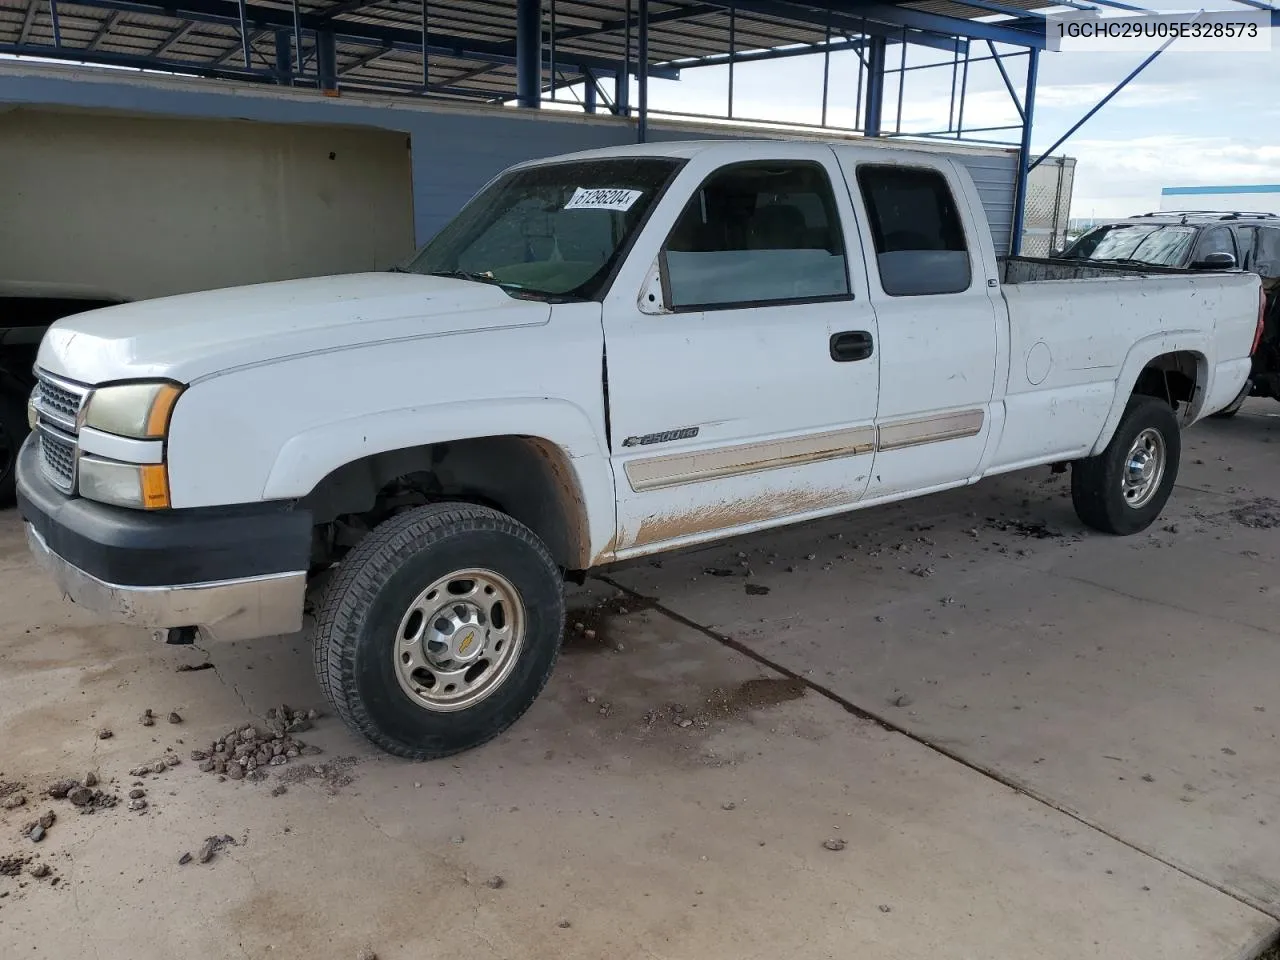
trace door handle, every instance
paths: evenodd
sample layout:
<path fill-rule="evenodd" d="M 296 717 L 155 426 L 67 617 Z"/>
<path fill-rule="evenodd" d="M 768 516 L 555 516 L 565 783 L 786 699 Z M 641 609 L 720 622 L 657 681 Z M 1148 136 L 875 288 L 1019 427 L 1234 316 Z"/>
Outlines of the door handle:
<path fill-rule="evenodd" d="M 874 349 L 874 339 L 869 331 L 848 331 L 831 335 L 829 348 L 831 359 L 837 362 L 847 362 L 863 360 L 872 356 Z"/>

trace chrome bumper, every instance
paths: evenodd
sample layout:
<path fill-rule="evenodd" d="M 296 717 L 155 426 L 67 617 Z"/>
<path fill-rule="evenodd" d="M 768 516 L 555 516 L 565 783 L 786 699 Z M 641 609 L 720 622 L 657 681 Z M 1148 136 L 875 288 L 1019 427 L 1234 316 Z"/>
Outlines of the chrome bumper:
<path fill-rule="evenodd" d="M 302 626 L 307 572 L 301 571 L 197 584 L 140 587 L 109 584 L 85 572 L 52 551 L 30 523 L 23 524 L 33 557 L 72 601 L 112 621 L 153 629 L 195 626 L 214 640 L 243 640 L 297 632 Z"/>

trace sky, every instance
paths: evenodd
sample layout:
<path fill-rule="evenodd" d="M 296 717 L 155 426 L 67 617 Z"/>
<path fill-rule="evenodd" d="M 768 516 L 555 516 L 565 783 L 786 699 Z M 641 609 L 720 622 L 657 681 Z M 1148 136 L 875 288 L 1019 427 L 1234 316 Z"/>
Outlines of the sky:
<path fill-rule="evenodd" d="M 1186 185 L 1280 183 L 1280 31 L 1273 31 L 1275 50 L 1263 53 L 1179 52 L 1176 42 L 1056 151 L 1077 159 L 1072 217 L 1120 217 L 1159 208 L 1161 187 Z M 1042 53 L 1033 127 L 1033 149 L 1043 152 L 1147 56 L 1139 52 L 1046 52 Z M 819 123 L 823 69 L 821 56 L 736 65 L 735 70 L 735 116 Z M 651 108 L 724 115 L 727 98 L 727 67 L 684 70 L 680 82 L 651 80 Z M 939 130 L 947 128 L 951 80 L 950 61 L 945 69 L 909 71 L 903 110 L 903 131 Z M 963 121 L 966 128 L 1016 124 L 1019 119 L 995 65 L 988 62 L 971 66 Z M 831 57 L 829 123 L 852 125 L 856 90 L 856 54 L 844 51 Z M 1010 61 L 1008 68 L 1016 90 L 1023 90 L 1026 58 Z M 884 112 L 886 125 L 893 125 L 898 91 L 890 79 Z M 1147 3 L 1148 8 L 1185 10 L 1190 5 Z M 1018 131 L 981 135 L 1017 139 Z M 1241 9 L 1225 1 L 1212 9 Z M 898 64 L 890 47 L 890 67 Z"/>

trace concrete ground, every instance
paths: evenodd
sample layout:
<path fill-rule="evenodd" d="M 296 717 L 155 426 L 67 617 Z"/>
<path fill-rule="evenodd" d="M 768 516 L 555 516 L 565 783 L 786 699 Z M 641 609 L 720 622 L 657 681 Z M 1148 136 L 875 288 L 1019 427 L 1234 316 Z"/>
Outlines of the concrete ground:
<path fill-rule="evenodd" d="M 0 958 L 353 958 L 368 947 L 381 958 L 818 958 L 1227 960 L 1257 956 L 1280 924 L 1280 727 L 1280 591 L 1272 575 L 1280 549 L 1280 503 L 1275 502 L 1280 405 L 1251 403 L 1236 420 L 1210 422 L 1187 434 L 1181 482 L 1164 518 L 1146 535 L 1118 540 L 1084 532 L 1071 513 L 1064 479 L 1040 470 L 944 495 L 621 567 L 573 594 L 570 637 L 550 687 L 526 718 L 493 745 L 447 762 L 414 765 L 381 756 L 324 715 L 300 738 L 324 751 L 273 769 L 263 781 L 220 782 L 188 757 L 233 726 L 264 722 L 269 707 L 323 708 L 303 636 L 246 644 L 171 649 L 126 628 L 99 625 L 61 600 L 28 562 L 15 515 L 0 516 L 0 802 L 28 801 L 0 814 L 0 875 L 0 935 Z M 94 773 L 121 804 L 86 816 L 41 792 L 56 779 Z M 128 774 L 170 749 L 184 762 L 159 774 Z M 58 817 L 38 845 L 21 832 L 47 810 Z M 224 838 L 210 861 L 178 862 L 212 837 Z M 129 790 L 145 791 L 146 810 L 127 810 Z"/>

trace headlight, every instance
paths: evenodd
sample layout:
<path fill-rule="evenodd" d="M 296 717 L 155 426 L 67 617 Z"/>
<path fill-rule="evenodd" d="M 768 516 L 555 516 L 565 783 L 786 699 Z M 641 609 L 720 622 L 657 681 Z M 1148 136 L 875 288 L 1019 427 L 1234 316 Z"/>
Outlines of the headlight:
<path fill-rule="evenodd" d="M 93 390 L 83 414 L 83 425 L 109 433 L 137 439 L 163 439 L 166 435 L 171 412 L 182 388 L 175 384 L 163 382 L 114 385 Z"/>
<path fill-rule="evenodd" d="M 169 507 L 169 496 L 166 467 L 162 464 L 135 465 L 84 454 L 79 457 L 79 489 L 83 496 L 101 502 L 125 507 L 148 509 L 164 509 Z"/>

